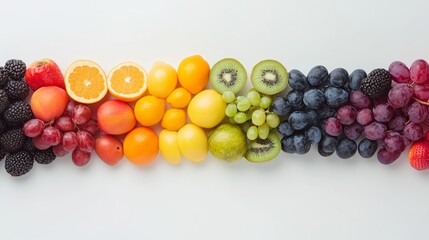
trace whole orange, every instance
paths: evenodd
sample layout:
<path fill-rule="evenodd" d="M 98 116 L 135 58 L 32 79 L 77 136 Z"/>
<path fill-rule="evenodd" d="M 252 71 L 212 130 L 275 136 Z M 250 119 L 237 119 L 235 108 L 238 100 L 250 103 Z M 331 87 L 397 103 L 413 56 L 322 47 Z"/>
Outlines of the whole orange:
<path fill-rule="evenodd" d="M 98 124 L 100 129 L 104 132 L 108 134 L 117 135 L 126 133 L 133 129 L 136 125 L 136 121 L 132 107 L 129 104 L 119 100 L 109 100 L 100 105 L 97 111 Z"/>
<path fill-rule="evenodd" d="M 154 130 L 150 128 L 146 127 L 137 127 L 128 133 L 125 138 L 123 142 L 124 155 L 128 160 L 134 164 L 139 165 L 146 165 L 150 163 L 157 157 L 159 146 L 158 137 Z"/>
<path fill-rule="evenodd" d="M 198 55 L 194 55 L 183 59 L 178 68 L 178 78 L 181 86 L 193 94 L 196 94 L 204 89 L 208 82 L 209 78 L 210 71 L 210 67 L 208 63 L 202 57 Z"/>
<path fill-rule="evenodd" d="M 162 99 L 154 96 L 148 95 L 150 96 L 145 96 L 138 100 L 135 105 L 134 109 L 134 113 L 137 120 L 141 125 L 146 126 L 152 126 L 160 122 L 164 114 L 166 106 L 166 102 L 165 99 Z"/>

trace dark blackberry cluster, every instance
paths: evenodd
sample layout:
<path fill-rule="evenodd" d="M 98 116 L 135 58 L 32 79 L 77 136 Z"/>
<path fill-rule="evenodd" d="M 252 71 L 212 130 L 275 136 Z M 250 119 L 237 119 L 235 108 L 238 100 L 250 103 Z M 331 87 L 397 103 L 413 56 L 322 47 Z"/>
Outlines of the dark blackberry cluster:
<path fill-rule="evenodd" d="M 27 173 L 32 169 L 34 162 L 34 160 L 33 155 L 26 151 L 17 151 L 19 152 L 12 153 L 7 156 L 5 162 L 5 168 L 8 173 L 12 176 L 16 177 L 21 176 Z"/>
<path fill-rule="evenodd" d="M 20 80 L 24 78 L 26 71 L 26 65 L 22 60 L 12 59 L 10 60 L 9 60 L 5 63 L 4 68 L 7 72 L 10 78 L 12 78 L 12 80 Z"/>
<path fill-rule="evenodd" d="M 392 81 L 390 77 L 390 73 L 387 70 L 379 68 L 381 69 L 376 69 L 370 72 L 366 78 L 362 80 L 360 87 L 361 91 L 367 96 L 373 99 L 381 97 L 386 96 L 389 91 L 391 88 Z"/>

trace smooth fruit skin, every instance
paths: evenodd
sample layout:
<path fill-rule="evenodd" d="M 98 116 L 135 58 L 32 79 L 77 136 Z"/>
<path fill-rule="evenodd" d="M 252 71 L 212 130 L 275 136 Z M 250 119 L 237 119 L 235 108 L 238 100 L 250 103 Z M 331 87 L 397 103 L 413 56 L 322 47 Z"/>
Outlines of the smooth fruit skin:
<path fill-rule="evenodd" d="M 197 94 L 191 101 L 188 106 L 188 114 L 191 121 L 193 123 L 200 127 L 207 128 L 212 128 L 216 126 L 223 120 L 225 116 L 226 104 L 223 100 L 221 95 L 214 90 L 210 89 L 211 90 L 205 90 Z"/>
<path fill-rule="evenodd" d="M 198 163 L 204 161 L 208 153 L 208 146 L 207 137 L 203 129 L 193 124 L 187 124 L 178 131 L 178 142 L 180 151 L 183 156 L 187 159 L 193 162 Z"/>
<path fill-rule="evenodd" d="M 163 62 L 156 62 L 148 74 L 148 90 L 151 95 L 161 98 L 167 98 L 172 91 L 176 88 L 177 82 L 177 74 L 175 69 L 170 65 Z"/>
<path fill-rule="evenodd" d="M 122 143 L 116 138 L 114 136 L 108 135 L 103 135 L 96 139 L 95 144 L 95 150 L 100 159 L 110 166 L 113 166 L 117 164 L 123 157 L 124 156 L 123 147 Z"/>
<path fill-rule="evenodd" d="M 155 125 L 160 122 L 165 112 L 166 103 L 165 99 L 158 98 L 154 96 L 147 96 L 143 97 L 135 103 L 134 112 L 136 118 L 138 122 L 144 126 L 151 126 Z"/>
<path fill-rule="evenodd" d="M 158 153 L 159 147 L 159 142 L 158 137 L 154 130 L 150 128 L 146 127 L 138 127 L 128 133 L 124 140 L 123 144 L 124 154 L 127 159 L 131 162 L 136 165 L 147 165 L 153 161 L 156 157 Z"/>
<path fill-rule="evenodd" d="M 130 131 L 134 128 L 136 124 L 136 120 L 134 115 L 134 111 L 129 104 L 119 100 L 109 100 L 100 105 L 97 111 L 98 125 L 99 127 L 104 133 L 114 135 L 118 135 L 126 133 Z"/>
<path fill-rule="evenodd" d="M 191 93 L 189 93 L 186 89 L 182 88 L 178 88 L 174 90 L 173 91 L 173 92 L 168 96 L 166 100 L 168 104 L 169 104 L 174 108 L 183 108 L 187 107 L 192 97 Z"/>
<path fill-rule="evenodd" d="M 64 112 L 68 102 L 69 98 L 66 91 L 60 87 L 52 86 L 48 86 L 46 87 L 42 87 L 35 91 L 32 96 L 30 105 L 32 110 L 35 117 L 46 122 L 50 122 L 60 117 Z"/>
<path fill-rule="evenodd" d="M 196 94 L 203 90 L 209 81 L 210 67 L 208 63 L 202 57 L 198 55 L 194 55 L 183 59 L 178 68 L 178 79 L 182 87 L 189 91 L 191 94 Z"/>
<path fill-rule="evenodd" d="M 209 136 L 208 141 L 209 145 L 209 149 L 212 155 L 218 159 L 223 160 L 227 162 L 234 162 L 242 159 L 247 149 L 247 143 L 246 138 L 243 133 L 241 129 L 238 125 L 226 124 L 222 124 L 212 131 Z"/>
<path fill-rule="evenodd" d="M 164 130 L 162 130 L 159 135 L 159 148 L 162 155 L 167 162 L 176 165 L 181 163 L 181 155 L 178 142 L 178 132 L 174 131 Z"/>
<path fill-rule="evenodd" d="M 34 62 L 30 64 L 26 71 L 25 78 L 30 88 L 34 91 L 42 87 L 47 86 L 56 86 L 65 89 L 64 77 L 60 69 L 56 63 L 50 59 L 46 58 Z"/>

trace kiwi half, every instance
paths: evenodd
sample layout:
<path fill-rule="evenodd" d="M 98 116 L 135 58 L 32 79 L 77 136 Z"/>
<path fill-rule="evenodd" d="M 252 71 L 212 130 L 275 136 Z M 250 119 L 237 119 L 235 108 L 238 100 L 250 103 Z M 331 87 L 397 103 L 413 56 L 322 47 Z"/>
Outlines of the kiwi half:
<path fill-rule="evenodd" d="M 251 78 L 252 84 L 257 91 L 261 93 L 269 95 L 273 95 L 278 93 L 282 91 L 287 87 L 288 81 L 288 73 L 285 67 L 279 62 L 275 60 L 264 60 L 255 65 L 252 71 Z"/>
<path fill-rule="evenodd" d="M 212 86 L 217 92 L 222 93 L 226 91 L 230 91 L 236 93 L 240 91 L 245 86 L 247 79 L 247 73 L 245 69 L 242 64 L 238 61 L 234 59 L 230 58 L 226 58 L 217 62 L 212 68 L 210 72 L 210 76 L 209 80 Z"/>
<path fill-rule="evenodd" d="M 256 140 L 252 141 L 248 144 L 247 151 L 245 155 L 245 157 L 248 161 L 258 163 L 269 161 L 273 159 L 280 153 L 281 145 L 280 140 L 276 132 L 271 132 L 267 138 L 266 139 L 262 139 L 258 138 Z"/>

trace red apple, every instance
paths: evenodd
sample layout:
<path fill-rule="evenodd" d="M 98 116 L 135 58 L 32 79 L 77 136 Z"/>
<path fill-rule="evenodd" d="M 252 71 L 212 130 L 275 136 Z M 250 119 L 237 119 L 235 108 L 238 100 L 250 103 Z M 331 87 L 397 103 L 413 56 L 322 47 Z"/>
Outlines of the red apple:
<path fill-rule="evenodd" d="M 30 88 L 34 91 L 41 87 L 48 86 L 56 86 L 65 89 L 64 77 L 61 71 L 58 66 L 53 60 L 45 58 L 34 62 L 28 67 L 26 71 L 25 78 Z"/>

